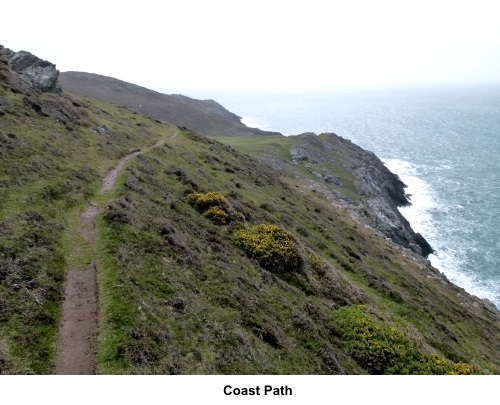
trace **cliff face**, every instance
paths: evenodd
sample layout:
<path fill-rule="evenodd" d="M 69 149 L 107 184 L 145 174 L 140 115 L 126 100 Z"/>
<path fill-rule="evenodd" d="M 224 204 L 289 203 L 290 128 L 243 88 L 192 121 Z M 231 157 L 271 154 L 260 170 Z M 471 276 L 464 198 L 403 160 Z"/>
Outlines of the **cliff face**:
<path fill-rule="evenodd" d="M 409 223 L 396 207 L 406 206 L 411 204 L 405 193 L 406 186 L 394 173 L 390 172 L 380 159 L 373 153 L 365 150 L 350 141 L 332 134 L 324 134 L 323 140 L 332 144 L 343 143 L 344 151 L 351 162 L 349 166 L 355 177 L 355 186 L 362 200 L 362 209 L 366 211 L 369 224 L 380 231 L 394 242 L 426 257 L 434 251 L 422 235 L 414 232 Z"/>

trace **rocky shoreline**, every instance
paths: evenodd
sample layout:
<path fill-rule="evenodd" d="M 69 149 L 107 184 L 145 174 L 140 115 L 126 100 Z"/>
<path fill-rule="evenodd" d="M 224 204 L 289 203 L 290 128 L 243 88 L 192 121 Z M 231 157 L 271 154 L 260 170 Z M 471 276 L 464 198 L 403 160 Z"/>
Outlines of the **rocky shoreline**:
<path fill-rule="evenodd" d="M 331 163 L 332 159 L 343 161 L 343 165 L 353 173 L 355 187 L 360 198 L 357 203 L 347 198 L 342 198 L 343 201 L 356 208 L 357 212 L 361 213 L 364 221 L 371 227 L 379 231 L 392 241 L 411 250 L 420 255 L 426 257 L 435 251 L 421 234 L 414 231 L 406 218 L 399 212 L 398 207 L 412 205 L 405 193 L 406 186 L 397 175 L 391 172 L 375 154 L 360 147 L 349 140 L 332 133 L 326 133 L 319 136 L 312 133 L 306 133 L 298 136 L 298 144 L 291 150 L 292 160 L 296 165 L 305 160 L 314 172 L 327 172 L 325 165 Z M 322 176 L 323 184 L 338 196 L 338 187 L 343 185 L 337 177 L 328 174 Z"/>

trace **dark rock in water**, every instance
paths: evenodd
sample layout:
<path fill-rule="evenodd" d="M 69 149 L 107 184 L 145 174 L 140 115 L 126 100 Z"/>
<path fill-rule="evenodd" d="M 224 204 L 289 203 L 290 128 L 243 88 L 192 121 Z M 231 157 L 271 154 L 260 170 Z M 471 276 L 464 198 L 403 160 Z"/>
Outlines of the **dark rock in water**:
<path fill-rule="evenodd" d="M 42 92 L 61 93 L 62 89 L 58 81 L 59 73 L 55 65 L 50 62 L 41 59 L 29 52 L 23 51 L 15 52 L 0 45 L 0 54 L 7 57 L 10 63 L 11 67 L 16 73 L 20 74 L 23 80 L 35 88 Z"/>
<path fill-rule="evenodd" d="M 415 235 L 415 239 L 417 243 L 421 248 L 422 249 L 422 253 L 426 258 L 429 254 L 433 254 L 435 252 L 433 248 L 431 246 L 420 233 L 416 233 Z"/>

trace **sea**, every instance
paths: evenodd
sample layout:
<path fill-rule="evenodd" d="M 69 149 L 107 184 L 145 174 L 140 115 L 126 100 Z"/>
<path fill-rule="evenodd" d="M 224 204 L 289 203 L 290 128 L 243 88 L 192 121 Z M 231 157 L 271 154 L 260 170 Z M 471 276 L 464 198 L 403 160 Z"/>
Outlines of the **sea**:
<path fill-rule="evenodd" d="M 392 172 L 396 173 L 407 186 L 406 192 L 411 195 L 412 206 L 399 209 L 416 231 L 421 233 L 437 252 L 428 257 L 432 264 L 442 272 L 453 282 L 478 297 L 488 299 L 500 309 L 500 86 L 405 89 L 404 90 L 302 94 L 212 93 L 199 98 L 213 98 L 229 110 L 242 117 L 242 122 L 249 126 L 291 135 L 307 132 L 333 132 L 376 154 Z"/>

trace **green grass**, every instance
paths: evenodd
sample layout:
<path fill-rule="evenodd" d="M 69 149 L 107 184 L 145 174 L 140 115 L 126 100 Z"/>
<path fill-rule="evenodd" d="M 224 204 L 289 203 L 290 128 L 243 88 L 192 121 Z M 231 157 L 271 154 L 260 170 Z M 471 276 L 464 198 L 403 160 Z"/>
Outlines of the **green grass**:
<path fill-rule="evenodd" d="M 300 136 L 259 136 L 257 137 L 220 137 L 215 139 L 233 148 L 239 152 L 253 157 L 264 163 L 273 167 L 290 180 L 293 179 L 293 184 L 302 188 L 332 190 L 345 196 L 354 201 L 358 201 L 359 197 L 354 182 L 354 177 L 349 167 L 349 160 L 345 158 L 343 147 L 337 143 L 330 152 L 330 159 L 326 161 L 316 161 L 312 158 L 297 164 L 293 163 L 291 152 L 293 148 L 300 149 L 304 146 L 304 142 Z M 334 175 L 342 181 L 343 187 L 332 184 L 327 184 L 314 173 Z M 331 139 L 323 136 L 322 139 Z"/>
<path fill-rule="evenodd" d="M 368 308 L 367 319 L 384 330 L 394 326 L 396 339 L 428 360 L 420 372 L 440 372 L 460 362 L 472 364 L 478 372 L 499 373 L 499 320 L 480 308 L 462 304 L 455 287 L 428 277 L 432 273 L 427 263 L 411 259 L 377 233 L 354 221 L 349 210 L 336 206 L 342 195 L 358 202 L 346 144 L 326 135 L 321 136 L 332 148 L 331 160 L 290 164 L 292 147 L 308 148 L 300 137 L 225 138 L 224 144 L 186 131 L 171 139 L 174 128 L 110 104 L 82 98 L 59 100 L 55 95 L 39 101 L 46 106 L 61 103 L 74 115 L 67 123 L 58 122 L 53 114 L 43 118 L 22 105 L 22 97 L 6 90 L 6 96 L 16 107 L 0 120 L 0 186 L 0 373 L 50 373 L 53 365 L 56 333 L 60 317 L 64 276 L 68 268 L 84 268 L 95 255 L 98 270 L 99 312 L 97 367 L 99 373 L 176 374 L 305 374 L 406 372 L 404 367 L 374 369 L 362 361 L 350 344 L 354 341 L 346 315 L 361 303 Z M 261 224 L 278 227 L 292 237 L 303 262 L 300 271 L 274 272 L 234 244 L 235 230 Z M 218 207 L 230 216 L 231 221 L 219 221 L 188 204 L 187 194 L 217 192 L 227 200 Z M 119 159 L 137 148 L 145 153 L 128 163 L 114 190 L 99 196 L 100 179 Z M 92 202 L 102 207 L 96 221 L 96 246 L 90 246 L 78 232 L 78 214 Z M 370 346 L 395 343 L 383 331 L 370 340 Z M 344 187 L 326 183 L 313 173 L 337 175 Z M 161 138 L 166 138 L 164 146 L 152 147 Z"/>
<path fill-rule="evenodd" d="M 425 353 L 434 353 L 449 365 L 460 356 L 475 364 L 494 370 L 480 355 L 489 352 L 479 337 L 469 342 L 475 350 L 461 351 L 462 341 L 440 346 L 424 336 L 439 336 L 438 341 L 446 341 L 446 336 L 419 301 L 402 286 L 410 285 L 430 300 L 437 296 L 443 309 L 439 319 L 445 323 L 452 320 L 453 293 L 441 285 L 430 284 L 416 263 L 403 257 L 380 236 L 354 222 L 348 213 L 337 210 L 315 193 L 301 193 L 283 177 L 277 176 L 251 158 L 237 153 L 221 144 L 185 132 L 131 164 L 124 175 L 127 179 L 99 225 L 100 233 L 108 238 L 102 242 L 108 249 L 101 254 L 108 264 L 101 267 L 106 296 L 101 319 L 100 373 L 151 373 L 212 374 L 216 373 L 281 374 L 338 373 L 335 358 L 347 373 L 374 372 L 345 350 L 346 337 L 339 330 L 341 323 L 333 315 L 335 309 L 361 303 L 369 304 L 406 334 L 409 343 Z M 203 194 L 211 191 L 223 194 L 232 208 L 243 213 L 248 227 L 263 223 L 280 226 L 299 240 L 305 260 L 303 271 L 274 275 L 264 270 L 241 250 L 234 248 L 233 226 L 214 223 L 192 207 L 185 196 L 195 192 Z M 419 371 L 438 372 L 435 367 Z"/>
<path fill-rule="evenodd" d="M 55 341 L 61 308 L 63 284 L 66 268 L 84 268 L 92 258 L 93 250 L 77 230 L 78 214 L 92 201 L 101 203 L 115 196 L 96 197 L 101 176 L 120 158 L 136 148 L 148 147 L 161 137 L 174 132 L 170 127 L 111 105 L 75 97 L 70 99 L 52 95 L 41 95 L 39 102 L 49 111 L 51 105 L 61 106 L 74 113 L 74 121 L 64 124 L 49 113 L 49 117 L 42 117 L 23 106 L 21 95 L 6 91 L 4 96 L 14 105 L 0 121 L 0 183 L 2 190 L 0 201 L 0 341 L 2 347 L 0 373 L 48 373 L 52 370 L 55 351 Z M 99 134 L 92 129 L 104 124 L 110 128 L 109 136 Z M 88 106 L 85 111 L 74 107 L 72 102 Z"/>

